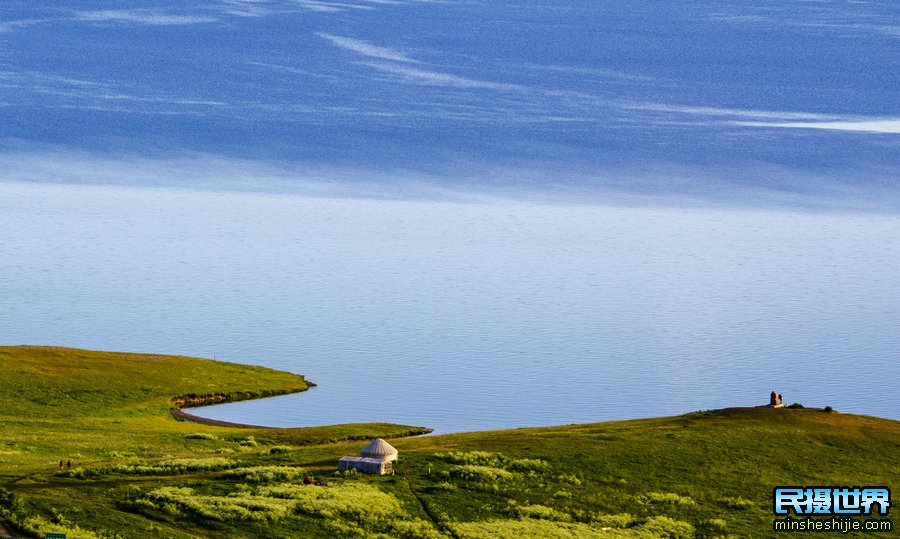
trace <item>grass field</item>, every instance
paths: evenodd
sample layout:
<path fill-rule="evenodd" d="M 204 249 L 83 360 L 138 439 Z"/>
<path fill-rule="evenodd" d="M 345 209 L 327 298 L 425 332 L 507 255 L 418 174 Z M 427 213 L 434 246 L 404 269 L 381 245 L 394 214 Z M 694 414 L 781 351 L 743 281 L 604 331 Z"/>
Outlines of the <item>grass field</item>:
<path fill-rule="evenodd" d="M 408 438 L 396 437 L 421 432 L 419 427 L 377 424 L 291 429 L 238 429 L 175 421 L 168 412 L 173 403 L 256 397 L 302 391 L 310 385 L 300 376 L 261 368 L 191 358 L 111 353 L 44 347 L 0 347 L 0 523 L 20 537 L 37 537 L 48 531 L 66 531 L 67 537 L 473 537 L 772 537 L 772 488 L 777 485 L 899 485 L 900 481 L 900 422 L 810 409 L 738 408 L 645 420 Z M 357 453 L 369 438 L 385 436 L 400 450 L 399 475 L 379 477 L 335 473 L 337 458 Z M 328 486 L 306 486 L 302 480 L 309 474 Z M 74 462 L 72 469 L 59 469 L 59 460 Z"/>

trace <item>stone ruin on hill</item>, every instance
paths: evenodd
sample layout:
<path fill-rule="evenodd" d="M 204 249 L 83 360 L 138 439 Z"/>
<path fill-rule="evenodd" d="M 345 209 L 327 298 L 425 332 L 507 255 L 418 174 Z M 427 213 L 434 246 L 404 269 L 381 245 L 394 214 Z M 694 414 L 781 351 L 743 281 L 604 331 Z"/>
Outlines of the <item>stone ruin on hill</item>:
<path fill-rule="evenodd" d="M 775 408 L 780 408 L 785 406 L 782 395 L 773 390 L 770 395 L 770 401 L 768 406 Z"/>

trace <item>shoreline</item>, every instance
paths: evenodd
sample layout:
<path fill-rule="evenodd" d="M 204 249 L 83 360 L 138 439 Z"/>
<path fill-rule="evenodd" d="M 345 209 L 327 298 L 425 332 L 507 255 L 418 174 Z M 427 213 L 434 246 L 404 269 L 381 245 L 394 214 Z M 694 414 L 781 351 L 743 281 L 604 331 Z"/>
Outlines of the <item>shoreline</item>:
<path fill-rule="evenodd" d="M 177 421 L 197 423 L 202 425 L 231 428 L 270 430 L 279 430 L 283 431 L 308 428 L 322 428 L 309 426 L 279 427 L 241 423 L 212 419 L 199 416 L 186 412 L 183 408 L 197 408 L 221 404 L 263 399 L 301 393 L 317 385 L 308 381 L 308 387 L 289 391 L 274 392 L 266 391 L 253 393 L 245 392 L 222 394 L 196 395 L 184 395 L 171 398 L 170 416 Z M 434 429 L 429 427 L 417 427 L 417 429 L 399 437 L 413 437 L 430 435 L 434 433 Z"/>
<path fill-rule="evenodd" d="M 724 416 L 732 416 L 745 414 L 762 409 L 781 410 L 789 411 L 794 409 L 787 407 L 773 407 L 769 405 L 745 405 L 687 412 L 670 416 L 659 416 L 601 421 L 577 424 L 543 425 L 535 425 L 510 428 L 452 432 L 435 432 L 435 428 L 421 427 L 421 432 L 408 434 L 401 437 L 422 437 L 447 434 L 473 434 L 527 429 L 558 428 L 576 425 L 587 425 L 671 418 L 694 414 L 712 413 Z M 189 413 L 177 407 L 172 407 L 169 414 L 177 421 L 190 422 L 210 426 L 247 429 L 282 430 L 288 430 L 310 428 L 321 428 L 335 425 L 281 427 L 240 423 L 206 418 Z M 800 407 L 805 410 L 825 413 L 842 414 L 839 411 L 817 407 Z M 877 416 L 864 416 L 887 420 L 893 419 Z M 230 401 L 228 402 L 240 402 L 244 400 L 257 400 L 252 398 Z M 191 406 L 202 407 L 203 405 Z"/>
<path fill-rule="evenodd" d="M 178 421 L 185 421 L 212 426 L 238 428 L 251 429 L 282 429 L 286 427 L 274 427 L 230 422 L 205 418 L 188 413 L 181 409 L 177 408 L 170 408 L 170 415 Z"/>
<path fill-rule="evenodd" d="M 206 418 L 194 415 L 177 408 L 170 408 L 170 414 L 176 421 L 189 422 L 210 426 L 260 430 L 278 430 L 287 431 L 301 429 L 327 428 L 330 426 L 286 427 L 281 427 L 257 425 L 231 422 Z M 401 438 L 422 437 L 434 434 L 434 429 L 427 427 L 418 427 L 417 430 L 412 430 L 402 435 L 392 437 Z"/>
<path fill-rule="evenodd" d="M 307 386 L 302 388 L 298 387 L 285 390 L 265 390 L 224 393 L 204 394 L 191 394 L 174 396 L 170 400 L 171 406 L 169 411 L 171 416 L 178 421 L 185 421 L 212 426 L 253 429 L 279 429 L 285 427 L 276 427 L 238 423 L 211 419 L 198 416 L 184 411 L 185 408 L 196 408 L 220 404 L 255 400 L 301 393 L 317 385 L 303 378 Z"/>

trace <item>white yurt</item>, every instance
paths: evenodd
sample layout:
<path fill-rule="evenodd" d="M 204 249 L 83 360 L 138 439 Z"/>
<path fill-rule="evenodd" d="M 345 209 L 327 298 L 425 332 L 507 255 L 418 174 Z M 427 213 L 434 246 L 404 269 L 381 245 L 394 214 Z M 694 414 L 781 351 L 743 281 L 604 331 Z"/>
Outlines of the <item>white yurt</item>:
<path fill-rule="evenodd" d="M 391 462 L 397 460 L 398 456 L 398 450 L 382 439 L 376 438 L 360 452 L 360 456 L 364 458 L 371 458 L 380 459 L 387 462 Z"/>
<path fill-rule="evenodd" d="M 348 457 L 340 458 L 338 468 L 341 471 L 351 470 L 354 469 L 368 474 L 381 475 L 387 474 L 393 472 L 392 462 L 376 458 L 354 457 Z"/>
<path fill-rule="evenodd" d="M 361 457 L 344 457 L 339 460 L 339 470 L 344 471 L 354 469 L 366 473 L 379 475 L 383 475 L 389 473 L 393 473 L 393 467 L 392 462 L 397 460 L 399 451 L 381 438 L 377 438 L 365 447 L 360 453 Z"/>

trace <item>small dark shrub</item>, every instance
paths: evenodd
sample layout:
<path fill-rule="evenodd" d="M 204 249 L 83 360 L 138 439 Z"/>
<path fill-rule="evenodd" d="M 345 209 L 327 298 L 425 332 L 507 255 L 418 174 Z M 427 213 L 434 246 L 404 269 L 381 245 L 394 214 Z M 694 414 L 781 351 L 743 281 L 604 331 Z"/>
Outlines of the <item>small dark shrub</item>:
<path fill-rule="evenodd" d="M 806 408 L 801 404 L 796 402 L 787 407 L 789 408 L 792 409 L 801 409 Z"/>
<path fill-rule="evenodd" d="M 825 412 L 829 412 L 827 413 L 833 412 L 833 408 L 830 406 L 825 406 L 823 410 Z"/>

